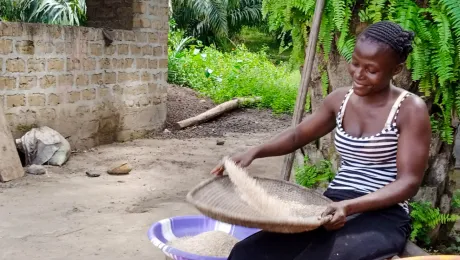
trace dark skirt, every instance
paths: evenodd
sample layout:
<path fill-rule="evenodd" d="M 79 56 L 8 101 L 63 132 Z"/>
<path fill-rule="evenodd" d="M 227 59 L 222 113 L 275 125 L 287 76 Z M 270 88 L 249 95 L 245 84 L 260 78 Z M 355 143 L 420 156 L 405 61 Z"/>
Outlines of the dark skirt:
<path fill-rule="evenodd" d="M 227 260 L 377 260 L 390 258 L 401 253 L 404 248 L 410 233 L 410 217 L 401 206 L 396 205 L 386 209 L 349 216 L 344 227 L 333 231 L 328 231 L 322 227 L 311 231 L 293 234 L 284 234 L 261 231 L 236 244 Z M 337 201 L 356 198 L 365 194 L 350 191 L 328 190 L 323 194 L 332 200 Z"/>

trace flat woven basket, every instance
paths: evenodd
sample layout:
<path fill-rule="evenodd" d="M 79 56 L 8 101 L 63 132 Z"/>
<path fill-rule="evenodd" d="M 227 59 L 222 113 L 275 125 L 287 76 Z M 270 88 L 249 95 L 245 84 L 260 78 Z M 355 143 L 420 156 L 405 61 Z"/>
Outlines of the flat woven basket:
<path fill-rule="evenodd" d="M 280 233 L 295 233 L 302 232 L 314 229 L 329 221 L 330 217 L 321 218 L 317 217 L 309 217 L 301 220 L 291 221 L 270 219 L 266 214 L 262 214 L 252 208 L 244 201 L 240 197 L 235 190 L 235 186 L 227 175 L 218 177 L 214 177 L 201 183 L 191 190 L 187 195 L 187 201 L 192 204 L 203 214 L 209 217 L 226 223 Z M 315 205 L 326 206 L 332 201 L 315 191 L 287 181 L 258 177 L 254 177 L 261 186 L 272 195 L 287 201 L 296 201 L 308 205 Z"/>

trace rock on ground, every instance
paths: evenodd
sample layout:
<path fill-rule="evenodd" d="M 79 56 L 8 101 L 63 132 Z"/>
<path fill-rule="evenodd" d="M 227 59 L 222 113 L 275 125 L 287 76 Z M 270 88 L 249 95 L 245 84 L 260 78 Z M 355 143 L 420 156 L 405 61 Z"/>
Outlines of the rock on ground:
<path fill-rule="evenodd" d="M 101 175 L 101 173 L 97 172 L 90 171 L 86 171 L 86 175 L 89 177 L 100 177 Z"/>
<path fill-rule="evenodd" d="M 45 172 L 47 172 L 45 167 L 41 165 L 31 165 L 27 167 L 26 166 L 26 170 L 25 168 L 27 174 L 38 175 L 42 175 L 47 173 Z"/>
<path fill-rule="evenodd" d="M 128 174 L 132 171 L 132 167 L 130 163 L 128 162 L 127 162 L 120 163 L 116 163 L 114 166 L 110 167 L 107 173 L 113 175 L 121 175 Z"/>

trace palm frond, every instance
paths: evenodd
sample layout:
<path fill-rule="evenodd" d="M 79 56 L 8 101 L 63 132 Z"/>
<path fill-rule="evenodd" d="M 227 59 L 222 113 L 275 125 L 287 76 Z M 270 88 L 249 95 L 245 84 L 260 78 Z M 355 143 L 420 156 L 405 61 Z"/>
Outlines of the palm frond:
<path fill-rule="evenodd" d="M 177 23 L 178 29 L 184 29 L 192 35 L 206 44 L 216 43 L 218 45 L 224 42 L 228 42 L 230 37 L 241 29 L 245 25 L 251 26 L 260 24 L 263 19 L 262 6 L 262 0 L 172 0 L 173 12 L 172 16 Z"/>
<path fill-rule="evenodd" d="M 34 0 L 25 0 L 25 5 L 30 8 L 30 12 L 25 12 L 23 15 L 23 19 L 28 22 L 35 22 L 51 24 L 70 25 L 75 26 L 79 26 L 86 21 L 86 13 L 87 9 L 85 0 L 42 0 L 38 1 Z"/>

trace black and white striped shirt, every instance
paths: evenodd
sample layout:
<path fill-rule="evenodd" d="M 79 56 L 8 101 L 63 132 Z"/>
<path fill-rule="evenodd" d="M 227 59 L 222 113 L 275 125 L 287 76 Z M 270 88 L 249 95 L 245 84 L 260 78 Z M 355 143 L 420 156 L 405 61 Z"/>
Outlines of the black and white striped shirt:
<path fill-rule="evenodd" d="M 396 162 L 399 133 L 396 124 L 397 117 L 401 104 L 410 93 L 405 91 L 398 97 L 391 110 L 384 128 L 381 132 L 371 136 L 363 137 L 354 137 L 346 133 L 343 128 L 342 121 L 345 109 L 348 101 L 354 90 L 350 89 L 341 105 L 336 119 L 337 123 L 334 140 L 337 152 L 341 155 L 341 164 L 336 176 L 329 186 L 330 189 L 343 190 L 351 190 L 367 194 L 375 191 L 387 185 L 395 180 L 397 175 L 397 167 Z M 399 203 L 408 213 L 408 202 Z"/>

